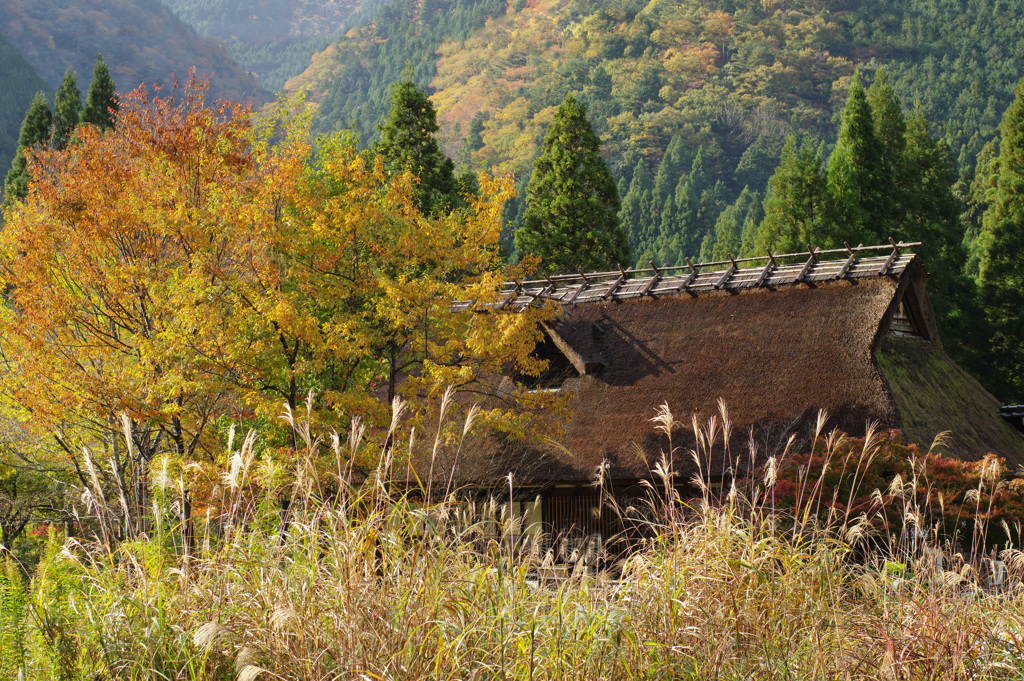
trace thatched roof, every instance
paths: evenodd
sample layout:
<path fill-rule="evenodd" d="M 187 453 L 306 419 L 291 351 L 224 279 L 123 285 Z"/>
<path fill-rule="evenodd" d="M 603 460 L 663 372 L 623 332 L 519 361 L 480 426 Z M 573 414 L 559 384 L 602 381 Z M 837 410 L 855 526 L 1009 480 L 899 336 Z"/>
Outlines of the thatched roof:
<path fill-rule="evenodd" d="M 939 430 L 954 430 L 948 452 L 972 460 L 991 450 L 1013 463 L 1024 463 L 1024 438 L 1001 420 L 995 399 L 948 358 L 939 346 L 921 265 L 914 256 L 894 247 L 891 253 L 865 258 L 855 249 L 830 262 L 817 255 L 789 265 L 776 259 L 745 270 L 730 260 L 726 269 L 707 273 L 707 265 L 695 265 L 682 275 L 661 271 L 631 280 L 630 272 L 590 274 L 519 283 L 509 290 L 506 307 L 522 307 L 544 298 L 560 301 L 561 313 L 544 331 L 576 371 L 561 386 L 572 412 L 556 447 L 482 438 L 465 448 L 468 470 L 501 474 L 511 469 L 522 482 L 586 482 L 602 464 L 615 480 L 648 479 L 659 453 L 668 451 L 668 439 L 650 421 L 665 403 L 682 426 L 673 435 L 675 469 L 687 478 L 698 470 L 688 451 L 696 446 L 690 422 L 705 425 L 712 416 L 719 422 L 718 437 L 703 471 L 717 477 L 731 468 L 741 473 L 749 468 L 748 442 L 753 437 L 760 458 L 781 448 L 790 434 L 806 437 L 821 408 L 829 413 L 826 429 L 838 428 L 852 435 L 863 435 L 869 420 L 884 428 L 905 428 L 909 439 L 928 445 Z M 724 454 L 719 399 L 728 407 L 731 457 Z"/>
<path fill-rule="evenodd" d="M 901 418 L 901 426 L 908 440 L 927 448 L 939 433 L 949 431 L 949 442 L 939 450 L 965 460 L 978 460 L 991 451 L 1004 458 L 1013 466 L 1024 464 L 1024 437 L 1000 415 L 1000 403 L 971 376 L 949 359 L 937 344 L 890 336 L 883 341 L 876 352 L 876 358 Z"/>

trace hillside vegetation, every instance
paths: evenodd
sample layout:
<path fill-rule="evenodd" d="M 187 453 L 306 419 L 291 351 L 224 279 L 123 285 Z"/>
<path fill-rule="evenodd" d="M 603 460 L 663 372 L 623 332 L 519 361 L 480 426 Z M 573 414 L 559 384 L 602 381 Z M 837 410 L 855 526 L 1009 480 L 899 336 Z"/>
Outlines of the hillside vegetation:
<path fill-rule="evenodd" d="M 422 87 L 428 86 L 437 74 L 437 50 L 445 40 L 451 37 L 466 39 L 490 17 L 504 13 L 505 3 L 498 0 L 395 0 L 373 13 L 370 5 L 364 6 L 361 17 L 353 17 L 351 22 L 355 27 L 321 53 L 314 56 L 310 65 L 303 73 L 287 83 L 286 91 L 309 90 L 314 101 L 320 103 L 317 130 L 322 132 L 352 127 L 366 146 L 376 140 L 378 122 L 384 118 L 388 108 L 391 84 L 401 79 L 406 66 L 412 67 L 413 82 Z M 371 16 L 373 21 L 359 22 L 359 18 Z"/>
<path fill-rule="evenodd" d="M 0 163 L 5 172 L 10 159 L 14 157 L 21 124 L 26 111 L 36 92 L 50 90 L 48 86 L 22 54 L 0 34 L 0 73 L 4 74 L 4 86 L 0 91 Z"/>
<path fill-rule="evenodd" d="M 264 88 L 271 92 L 280 90 L 287 79 L 305 69 L 314 53 L 323 50 L 344 26 L 350 15 L 364 5 L 380 4 L 359 0 L 163 0 L 165 4 L 201 35 L 214 37 L 223 41 L 236 61 L 259 78 Z"/>
<path fill-rule="evenodd" d="M 88 81 L 98 52 L 102 54 L 120 91 L 125 93 L 143 83 L 149 85 L 170 83 L 172 75 L 183 79 L 193 65 L 199 74 L 216 74 L 212 89 L 213 96 L 243 101 L 263 94 L 256 80 L 234 63 L 224 48 L 212 40 L 199 37 L 157 0 L 95 0 L 87 5 L 73 0 L 0 0 L 0 34 L 22 53 L 52 89 L 56 89 L 69 65 L 78 73 L 80 81 Z"/>
<path fill-rule="evenodd" d="M 352 125 L 370 143 L 387 100 L 387 88 L 408 61 L 415 69 L 416 81 L 433 89 L 446 150 L 462 167 L 485 168 L 505 164 L 519 175 L 520 198 L 506 211 L 511 228 L 519 226 L 524 205 L 521 198 L 548 121 L 567 93 L 574 92 L 588 109 L 623 200 L 639 172 L 639 187 L 656 188 L 662 202 L 700 158 L 699 185 L 691 181 L 691 192 L 705 195 L 702 236 L 711 231 L 721 213 L 748 188 L 763 200 L 767 181 L 778 164 L 786 134 L 793 131 L 832 143 L 854 70 L 870 84 L 877 69 L 886 68 L 905 109 L 920 112 L 946 142 L 968 176 L 983 145 L 994 136 L 1024 62 L 1024 21 L 1009 2 L 986 0 L 912 0 L 903 3 L 875 0 L 849 3 L 826 0 L 761 1 L 597 0 L 530 0 L 475 6 L 468 2 L 395 2 L 371 24 L 353 30 L 314 58 L 307 72 L 289 83 L 289 89 L 308 88 L 320 107 L 320 129 L 340 129 Z M 623 214 L 625 227 L 636 229 L 635 218 Z M 660 213 L 663 204 L 655 202 L 647 211 Z"/>

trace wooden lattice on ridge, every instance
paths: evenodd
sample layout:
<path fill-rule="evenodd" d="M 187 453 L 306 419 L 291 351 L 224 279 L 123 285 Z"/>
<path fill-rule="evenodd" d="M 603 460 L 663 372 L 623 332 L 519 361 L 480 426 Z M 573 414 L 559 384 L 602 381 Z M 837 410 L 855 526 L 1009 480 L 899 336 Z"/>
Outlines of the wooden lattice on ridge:
<path fill-rule="evenodd" d="M 509 309 L 520 309 L 540 300 L 550 300 L 567 305 L 653 296 L 775 286 L 901 274 L 915 256 L 905 249 L 920 246 L 921 242 L 897 243 L 891 240 L 888 245 L 862 246 L 825 250 L 809 247 L 805 252 L 782 254 L 766 252 L 764 256 L 737 258 L 731 256 L 725 261 L 693 263 L 688 258 L 686 266 L 656 267 L 652 261 L 650 268 L 587 273 L 552 275 L 543 279 L 508 282 L 502 288 L 503 300 L 497 307 Z M 473 301 L 456 302 L 455 309 L 470 309 Z"/>

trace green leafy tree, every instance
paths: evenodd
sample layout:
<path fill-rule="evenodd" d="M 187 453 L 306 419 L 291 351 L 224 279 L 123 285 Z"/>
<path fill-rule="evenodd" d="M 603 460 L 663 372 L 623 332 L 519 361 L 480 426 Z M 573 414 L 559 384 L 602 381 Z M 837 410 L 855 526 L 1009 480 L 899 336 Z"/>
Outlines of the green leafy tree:
<path fill-rule="evenodd" d="M 94 125 L 105 131 L 114 127 L 116 115 L 120 107 L 120 101 L 116 90 L 116 86 L 110 75 L 109 70 L 102 58 L 102 54 L 97 54 L 92 80 L 87 94 L 85 106 L 81 116 L 81 122 Z"/>
<path fill-rule="evenodd" d="M 619 225 L 618 213 L 620 204 L 617 188 L 600 154 L 600 140 L 592 130 L 584 109 L 570 93 L 559 107 L 548 129 L 527 190 L 527 205 L 523 226 L 516 234 L 516 245 L 521 253 L 540 256 L 544 271 L 601 270 L 628 263 L 631 256 L 626 235 Z"/>
<path fill-rule="evenodd" d="M 1024 289 L 1024 215 L 1024 78 L 1017 85 L 1014 100 L 1002 121 L 996 190 L 984 217 L 984 228 L 981 236 L 982 256 L 980 282 L 986 315 L 994 327 L 991 342 L 994 363 L 1000 368 L 1007 384 L 1005 396 L 1018 400 L 1024 397 L 1024 307 L 1021 303 L 1021 293 Z"/>
<path fill-rule="evenodd" d="M 389 174 L 398 174 L 408 170 L 420 180 L 416 195 L 418 207 L 425 215 L 448 212 L 456 205 L 458 198 L 453 161 L 446 156 L 440 148 L 434 134 L 438 129 L 435 110 L 426 93 L 411 81 L 411 72 L 407 71 L 405 80 L 393 84 L 391 99 L 391 108 L 385 121 L 380 127 L 380 139 L 374 147 L 374 153 L 383 161 L 385 169 Z"/>
<path fill-rule="evenodd" d="M 18 141 L 18 150 L 4 182 L 4 207 L 26 197 L 28 192 L 29 175 L 25 151 L 48 144 L 52 119 L 52 114 L 45 95 L 40 91 L 35 96 L 26 113 L 21 128 Z"/>
<path fill-rule="evenodd" d="M 53 123 L 53 128 L 50 147 L 57 150 L 64 150 L 71 140 L 75 129 L 80 122 L 82 110 L 81 94 L 77 86 L 77 77 L 74 71 L 69 67 L 66 72 L 62 83 L 55 96 Z"/>

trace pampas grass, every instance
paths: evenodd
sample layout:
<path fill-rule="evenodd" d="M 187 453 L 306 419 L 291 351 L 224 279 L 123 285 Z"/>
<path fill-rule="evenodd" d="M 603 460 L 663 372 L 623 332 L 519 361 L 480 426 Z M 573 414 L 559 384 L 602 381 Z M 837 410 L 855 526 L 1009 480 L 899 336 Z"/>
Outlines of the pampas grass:
<path fill-rule="evenodd" d="M 706 479 L 698 479 L 701 497 L 687 500 L 675 494 L 670 450 L 656 469 L 666 490 L 650 490 L 647 540 L 610 572 L 590 572 L 579 564 L 563 578 L 552 577 L 553 553 L 520 539 L 523 520 L 511 514 L 514 480 L 483 505 L 396 493 L 392 436 L 377 471 L 363 486 L 353 486 L 348 457 L 364 439 L 364 427 L 355 421 L 346 446 L 336 434 L 321 442 L 297 414 L 288 416 L 306 450 L 297 457 L 291 480 L 308 480 L 310 461 L 327 456 L 339 493 L 325 496 L 312 484 L 259 488 L 255 481 L 282 479 L 251 432 L 236 451 L 231 437 L 218 502 L 207 511 L 202 545 L 187 558 L 170 539 L 177 531 L 157 513 L 155 536 L 113 546 L 105 540 L 62 543 L 56 536 L 32 587 L 22 673 L 28 678 L 95 679 L 403 679 L 951 679 L 975 680 L 1020 678 L 1024 673 L 1024 596 L 1024 552 L 1005 550 L 1006 587 L 999 594 L 986 589 L 971 559 L 922 542 L 921 551 L 874 535 L 867 515 L 817 523 L 820 478 L 805 474 L 801 496 L 806 505 L 788 519 L 775 512 L 772 491 L 788 447 L 747 490 L 734 485 L 727 497 L 713 493 Z M 725 407 L 698 432 L 694 459 L 705 473 L 721 430 L 731 428 Z M 900 480 L 891 488 L 914 525 L 913 489 Z M 874 454 L 869 436 L 851 475 L 860 477 Z M 665 407 L 655 418 L 656 427 L 668 433 L 679 426 Z M 101 517 L 97 530 L 106 533 L 102 489 L 88 496 Z M 286 520 L 275 503 L 284 490 L 291 500 Z M 392 435 L 405 404 L 396 403 Z M 825 438 L 833 452 L 841 436 Z M 617 512 L 611 497 L 602 512 Z"/>

